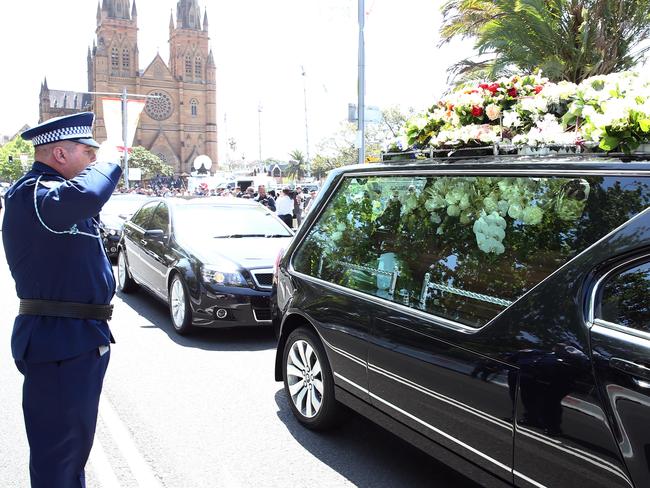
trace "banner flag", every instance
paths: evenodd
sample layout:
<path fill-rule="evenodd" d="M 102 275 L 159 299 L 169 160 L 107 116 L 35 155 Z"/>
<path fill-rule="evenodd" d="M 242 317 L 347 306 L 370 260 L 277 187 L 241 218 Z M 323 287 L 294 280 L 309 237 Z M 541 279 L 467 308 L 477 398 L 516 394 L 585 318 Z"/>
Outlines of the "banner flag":
<path fill-rule="evenodd" d="M 102 98 L 103 114 L 107 137 L 107 142 L 121 150 L 124 150 L 124 145 L 122 127 L 122 101 L 118 98 Z M 127 102 L 127 139 L 126 141 L 127 147 L 131 147 L 135 136 L 140 116 L 144 108 L 145 104 L 144 100 L 129 99 Z"/>

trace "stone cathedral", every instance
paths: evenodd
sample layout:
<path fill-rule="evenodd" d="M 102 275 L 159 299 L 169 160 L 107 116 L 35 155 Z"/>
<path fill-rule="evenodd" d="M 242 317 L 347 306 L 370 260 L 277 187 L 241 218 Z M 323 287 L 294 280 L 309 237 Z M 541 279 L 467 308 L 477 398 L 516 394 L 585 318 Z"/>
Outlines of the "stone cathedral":
<path fill-rule="evenodd" d="M 216 69 L 209 43 L 207 10 L 201 19 L 201 13 L 197 0 L 178 0 L 175 21 L 172 13 L 168 30 L 170 55 L 168 64 L 157 54 L 144 70 L 140 69 L 137 34 L 138 24 L 136 2 L 128 0 L 102 0 L 97 9 L 96 38 L 88 52 L 88 92 L 121 93 L 125 86 L 129 94 L 155 95 L 159 98 L 148 99 L 141 116 L 133 145 L 141 145 L 153 152 L 175 168 L 176 174 L 191 173 L 193 160 L 199 155 L 206 154 L 217 164 L 216 86 Z M 40 121 L 84 110 L 95 111 L 95 138 L 101 142 L 107 138 L 99 96 L 67 91 L 49 89 L 46 78 L 41 86 L 39 111 Z"/>

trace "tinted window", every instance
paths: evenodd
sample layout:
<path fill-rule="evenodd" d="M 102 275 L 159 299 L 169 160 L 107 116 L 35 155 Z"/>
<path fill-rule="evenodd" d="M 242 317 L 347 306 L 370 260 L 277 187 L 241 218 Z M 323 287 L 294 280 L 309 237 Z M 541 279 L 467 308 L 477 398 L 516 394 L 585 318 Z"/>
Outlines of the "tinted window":
<path fill-rule="evenodd" d="M 466 177 L 416 177 L 374 176 L 345 179 L 295 254 L 293 265 L 297 271 L 343 286 L 475 327 L 483 325 L 570 259 L 645 207 L 648 201 L 647 187 L 632 178 L 620 181 L 600 177 L 566 178 Z"/>
<path fill-rule="evenodd" d="M 152 218 L 146 226 L 142 226 L 147 230 L 158 229 L 162 230 L 166 233 L 168 232 L 169 220 L 169 211 L 167 205 L 161 203 L 156 210 Z"/>
<path fill-rule="evenodd" d="M 154 212 L 159 202 L 152 202 L 144 206 L 133 216 L 132 221 L 134 224 L 142 228 L 146 228 L 146 225 L 150 219 Z"/>
<path fill-rule="evenodd" d="M 638 330 L 650 333 L 650 306 L 649 302 L 650 292 L 650 264 L 646 263 L 621 273 L 615 276 L 606 283 L 603 289 L 600 318 L 609 322 L 618 324 Z"/>
<path fill-rule="evenodd" d="M 176 235 L 216 238 L 227 238 L 231 236 L 243 237 L 250 236 L 268 236 L 289 237 L 293 234 L 267 209 L 261 205 L 249 206 L 235 206 L 207 205 L 194 205 L 178 206 L 175 210 L 174 222 Z"/>

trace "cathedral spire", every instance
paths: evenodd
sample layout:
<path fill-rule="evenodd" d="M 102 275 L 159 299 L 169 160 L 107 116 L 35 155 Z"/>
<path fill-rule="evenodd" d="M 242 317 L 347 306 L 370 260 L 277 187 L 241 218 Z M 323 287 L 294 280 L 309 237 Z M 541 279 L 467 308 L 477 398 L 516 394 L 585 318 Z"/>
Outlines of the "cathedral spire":
<path fill-rule="evenodd" d="M 103 0 L 102 10 L 106 12 L 106 13 L 109 18 L 119 19 L 130 20 L 129 12 L 131 11 L 130 0 Z"/>
<path fill-rule="evenodd" d="M 136 18 L 137 16 L 136 0 L 133 0 L 133 4 L 131 12 L 131 16 L 132 20 Z"/>
<path fill-rule="evenodd" d="M 99 25 L 101 22 L 101 8 L 100 1 L 98 0 L 97 11 L 97 24 Z"/>
<path fill-rule="evenodd" d="M 174 30 L 175 26 L 174 24 L 173 11 L 170 11 L 170 21 L 169 26 L 170 30 Z"/>
<path fill-rule="evenodd" d="M 203 29 L 204 31 L 208 31 L 208 24 L 207 7 L 204 12 L 203 25 Z"/>
<path fill-rule="evenodd" d="M 199 8 L 197 0 L 179 0 L 177 4 L 177 16 L 178 28 L 182 29 L 197 30 L 201 30 L 200 8 Z"/>

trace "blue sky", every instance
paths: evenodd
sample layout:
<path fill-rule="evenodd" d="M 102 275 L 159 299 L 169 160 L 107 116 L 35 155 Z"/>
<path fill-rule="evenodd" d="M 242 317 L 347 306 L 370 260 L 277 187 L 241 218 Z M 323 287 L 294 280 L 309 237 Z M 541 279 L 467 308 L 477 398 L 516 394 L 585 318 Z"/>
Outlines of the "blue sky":
<path fill-rule="evenodd" d="M 347 103 L 357 103 L 357 1 L 350 0 L 199 0 L 199 4 L 208 11 L 211 42 L 217 66 L 217 93 L 220 158 L 258 159 L 258 106 L 262 106 L 261 119 L 262 157 L 283 159 L 294 149 L 305 150 L 305 117 L 302 65 L 306 72 L 310 155 L 316 154 L 319 141 L 335 132 L 347 115 Z M 21 0 L 1 3 L 0 12 L 0 43 L 4 68 L 0 83 L 0 134 L 12 134 L 25 123 L 35 124 L 38 117 L 38 94 L 44 75 L 51 89 L 87 90 L 86 53 L 94 38 L 97 2 L 93 0 Z M 424 109 L 435 101 L 446 88 L 447 67 L 472 52 L 468 42 L 437 49 L 440 0 L 366 0 L 366 104 L 384 107 L 395 105 Z M 159 50 L 164 60 L 168 59 L 168 30 L 170 11 L 176 11 L 176 0 L 137 0 L 139 30 L 140 68 L 145 68 Z M 237 153 L 227 155 L 225 137 L 237 140 Z"/>

